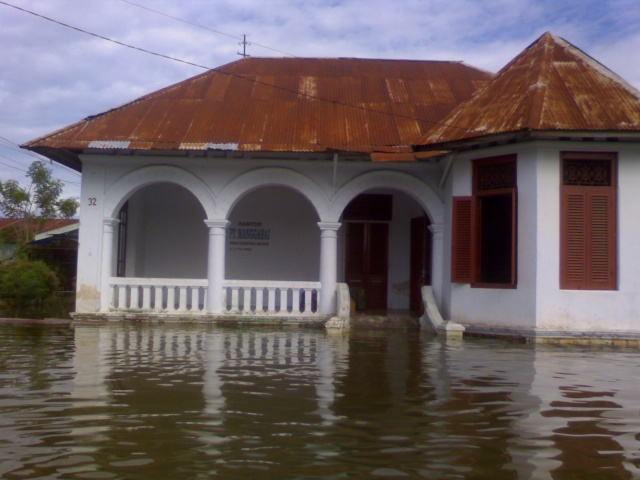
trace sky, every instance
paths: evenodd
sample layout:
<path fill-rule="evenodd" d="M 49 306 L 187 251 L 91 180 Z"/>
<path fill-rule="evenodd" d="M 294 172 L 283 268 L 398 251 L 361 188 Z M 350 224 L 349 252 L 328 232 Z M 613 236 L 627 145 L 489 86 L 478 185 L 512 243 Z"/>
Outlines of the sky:
<path fill-rule="evenodd" d="M 458 60 L 495 73 L 547 30 L 567 40 L 640 89 L 640 0 L 180 0 L 0 0 L 0 182 L 12 178 L 26 184 L 24 173 L 36 155 L 19 149 L 17 145 L 203 72 L 202 68 L 131 49 L 89 34 L 93 34 L 212 69 L 240 59 L 242 35 L 247 34 L 247 53 L 253 56 L 344 57 L 434 60 Z M 80 197 L 80 174 L 53 163 L 54 175 L 65 182 L 64 197 Z M 41 16 L 17 10 L 12 5 Z"/>

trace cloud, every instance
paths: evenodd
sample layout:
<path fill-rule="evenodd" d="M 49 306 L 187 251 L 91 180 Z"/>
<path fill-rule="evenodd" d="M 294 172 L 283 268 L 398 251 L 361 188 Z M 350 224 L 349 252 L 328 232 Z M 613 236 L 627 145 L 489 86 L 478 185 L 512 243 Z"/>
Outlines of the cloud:
<path fill-rule="evenodd" d="M 568 40 L 640 88 L 640 64 L 630 61 L 630 56 L 640 48 L 640 33 L 636 32 L 640 17 L 637 0 L 586 0 L 579 2 L 559 2 L 553 0 L 405 0 L 396 3 L 385 0 L 272 0 L 265 2 L 250 0 L 135 0 L 140 4 L 227 34 L 222 35 L 156 14 L 121 0 L 86 1 L 82 0 L 35 0 L 28 2 L 13 0 L 17 5 L 91 32 L 156 52 L 193 62 L 208 67 L 216 67 L 238 59 L 239 37 L 248 33 L 249 51 L 254 56 L 280 56 L 284 55 L 261 45 L 297 56 L 390 58 L 456 60 L 495 72 L 544 32 L 550 31 Z M 20 143 L 199 73 L 201 69 L 123 47 L 0 4 L 0 43 L 3 47 L 3 60 L 0 64 L 0 135 Z"/>

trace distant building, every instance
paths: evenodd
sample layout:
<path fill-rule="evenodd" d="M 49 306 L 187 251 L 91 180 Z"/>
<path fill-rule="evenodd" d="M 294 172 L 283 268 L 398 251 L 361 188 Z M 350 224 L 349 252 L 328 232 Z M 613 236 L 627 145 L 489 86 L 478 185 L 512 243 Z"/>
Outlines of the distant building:
<path fill-rule="evenodd" d="M 78 237 L 79 223 L 78 219 L 61 219 L 33 220 L 0 218 L 0 261 L 14 258 L 19 246 L 19 237 L 26 229 L 34 233 L 34 238 L 29 244 L 30 248 L 29 253 L 33 259 L 43 260 L 56 271 L 60 282 L 60 289 L 67 291 L 75 289 L 75 279 L 77 268 Z M 31 225 L 27 226 L 28 221 Z"/>
<path fill-rule="evenodd" d="M 556 332 L 640 331 L 640 222 L 636 213 L 640 190 L 640 94 L 615 74 L 566 41 L 546 33 L 495 75 L 457 62 L 345 59 L 245 58 L 81 121 L 23 146 L 83 173 L 76 311 L 88 315 L 146 312 L 150 314 L 202 316 L 261 315 L 325 318 L 336 312 L 336 284 L 346 283 L 363 310 L 421 309 L 420 286 L 431 284 L 442 315 L 477 331 L 496 329 L 535 335 Z"/>

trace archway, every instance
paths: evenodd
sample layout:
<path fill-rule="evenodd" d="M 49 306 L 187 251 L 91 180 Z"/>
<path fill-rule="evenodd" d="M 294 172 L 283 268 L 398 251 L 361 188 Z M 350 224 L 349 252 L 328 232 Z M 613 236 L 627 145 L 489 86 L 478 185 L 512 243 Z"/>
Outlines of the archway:
<path fill-rule="evenodd" d="M 206 215 L 205 210 L 192 192 L 177 184 L 162 182 L 142 187 L 130 196 L 120 209 L 118 216 L 121 220 L 118 226 L 116 260 L 116 275 L 122 277 L 205 279 L 207 275 L 208 235 L 207 228 L 204 222 Z"/>
<path fill-rule="evenodd" d="M 373 312 L 395 310 L 418 312 L 421 308 L 420 287 L 431 282 L 431 236 L 428 228 L 432 222 L 420 204 L 405 193 L 396 190 L 379 188 L 365 191 L 357 196 L 345 207 L 342 217 L 342 267 L 343 281 L 349 285 L 357 310 Z"/>

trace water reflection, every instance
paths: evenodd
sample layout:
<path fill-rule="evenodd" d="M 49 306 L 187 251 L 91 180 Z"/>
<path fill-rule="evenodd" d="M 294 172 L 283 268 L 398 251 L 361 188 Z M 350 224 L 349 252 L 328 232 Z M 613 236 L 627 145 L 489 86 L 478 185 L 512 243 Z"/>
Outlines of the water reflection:
<path fill-rule="evenodd" d="M 348 336 L 316 330 L 217 329 L 205 327 L 117 326 L 62 328 L 3 326 L 0 330 L 0 475 L 4 478 L 209 478 L 216 474 L 226 478 L 343 478 L 347 477 L 482 478 L 640 478 L 640 387 L 636 379 L 640 358 L 634 350 L 539 347 L 484 341 L 444 343 L 413 332 L 353 332 Z"/>

